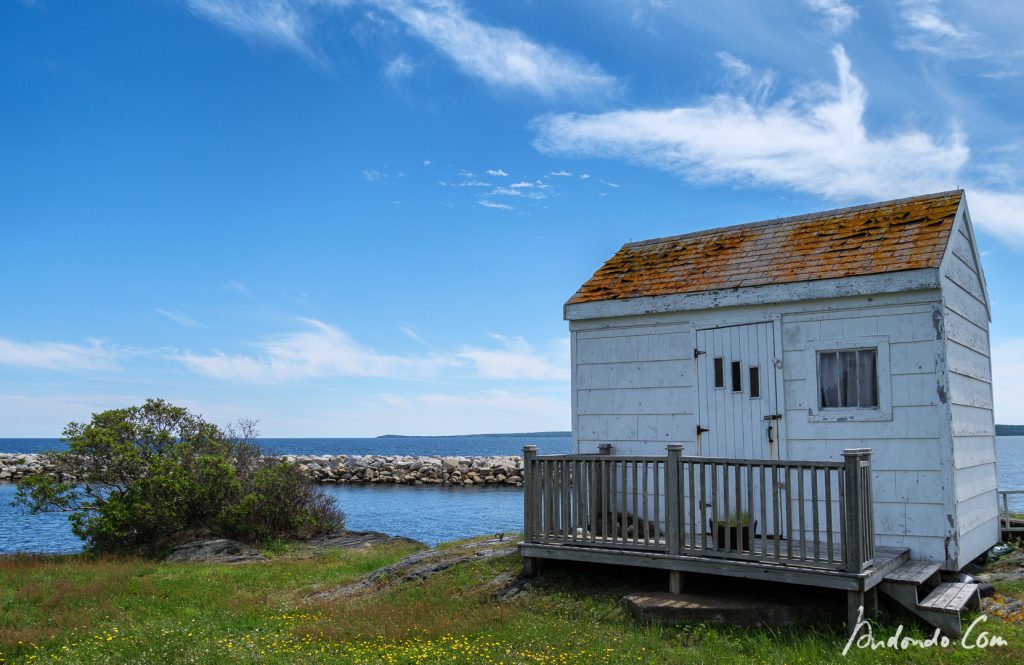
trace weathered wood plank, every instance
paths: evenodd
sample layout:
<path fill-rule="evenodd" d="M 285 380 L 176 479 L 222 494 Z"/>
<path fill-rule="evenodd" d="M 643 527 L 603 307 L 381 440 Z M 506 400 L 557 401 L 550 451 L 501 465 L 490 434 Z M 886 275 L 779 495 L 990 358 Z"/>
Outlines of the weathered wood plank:
<path fill-rule="evenodd" d="M 941 563 L 929 561 L 912 560 L 904 564 L 899 568 L 885 576 L 885 581 L 890 582 L 916 585 L 920 585 L 926 582 L 941 569 Z"/>
<path fill-rule="evenodd" d="M 987 357 L 990 356 L 989 336 L 983 322 L 975 322 L 946 307 L 944 319 L 944 330 L 947 339 L 958 343 Z"/>
<path fill-rule="evenodd" d="M 951 373 L 955 373 L 990 383 L 992 378 L 991 359 L 987 356 L 950 339 L 950 341 L 946 348 L 947 365 Z"/>

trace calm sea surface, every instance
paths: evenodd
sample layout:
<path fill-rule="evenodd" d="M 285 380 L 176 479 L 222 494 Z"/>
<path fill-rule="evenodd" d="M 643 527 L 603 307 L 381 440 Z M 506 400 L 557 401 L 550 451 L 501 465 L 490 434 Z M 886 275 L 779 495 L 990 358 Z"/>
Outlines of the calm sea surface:
<path fill-rule="evenodd" d="M 482 534 L 519 531 L 522 525 L 522 492 L 514 488 L 452 488 L 438 487 L 328 485 L 324 488 L 336 498 L 347 516 L 347 527 L 356 530 L 373 530 L 410 537 L 431 544 Z M 537 445 L 541 454 L 567 453 L 572 446 L 569 437 L 541 438 L 499 437 L 411 437 L 396 439 L 267 439 L 262 441 L 267 449 L 278 453 L 317 454 L 499 455 L 518 454 L 525 443 Z M 65 516 L 58 514 L 31 516 L 9 505 L 14 495 L 15 485 L 0 482 L 0 553 L 21 551 L 36 552 L 73 552 L 81 549 L 81 542 L 71 533 Z M 999 437 L 997 443 L 999 489 L 1024 489 L 1024 437 Z M 58 441 L 51 439 L 0 439 L 0 452 L 33 452 L 55 447 Z M 1023 497 L 1017 501 L 1016 508 L 1024 512 Z"/>
<path fill-rule="evenodd" d="M 430 544 L 484 534 L 519 531 L 522 527 L 522 491 L 516 488 L 472 488 L 424 486 L 325 485 L 325 490 L 336 499 L 346 515 L 347 527 L 354 530 L 372 530 L 409 537 Z M 283 454 L 386 454 L 459 456 L 520 454 L 524 445 L 536 445 L 541 454 L 565 453 L 571 450 L 571 437 L 438 437 L 295 439 L 261 439 L 265 451 Z M 71 533 L 64 514 L 27 515 L 22 509 L 9 506 L 15 494 L 15 484 L 0 481 L 0 554 L 19 551 L 63 553 L 81 550 L 81 541 Z M 0 452 L 37 452 L 63 447 L 58 439 L 0 439 Z"/>
<path fill-rule="evenodd" d="M 524 445 L 537 445 L 539 454 L 554 454 L 571 452 L 571 438 L 567 436 L 554 437 L 474 436 L 453 436 L 447 437 L 331 438 L 267 438 L 258 440 L 267 453 L 324 455 L 331 454 L 368 455 L 381 454 L 398 455 L 485 456 L 521 454 Z M 27 439 L 0 438 L 0 452 L 32 453 L 52 449 L 61 449 L 65 446 L 57 439 L 31 438 Z"/>

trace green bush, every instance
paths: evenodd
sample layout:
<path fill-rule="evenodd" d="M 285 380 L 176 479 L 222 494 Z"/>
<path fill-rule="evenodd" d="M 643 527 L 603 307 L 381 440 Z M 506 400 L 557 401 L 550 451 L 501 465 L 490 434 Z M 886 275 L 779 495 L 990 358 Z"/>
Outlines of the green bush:
<path fill-rule="evenodd" d="M 308 538 L 342 528 L 344 519 L 334 502 L 296 466 L 262 455 L 251 422 L 224 431 L 181 408 L 160 400 L 149 400 L 142 406 L 96 413 L 88 424 L 69 423 L 63 435 L 69 450 L 46 452 L 46 461 L 57 469 L 57 476 L 32 476 L 21 481 L 15 502 L 35 512 L 68 511 L 74 533 L 85 540 L 87 549 L 98 552 L 133 552 L 156 553 L 185 539 L 203 536 L 225 536 L 256 544 L 277 539 Z"/>

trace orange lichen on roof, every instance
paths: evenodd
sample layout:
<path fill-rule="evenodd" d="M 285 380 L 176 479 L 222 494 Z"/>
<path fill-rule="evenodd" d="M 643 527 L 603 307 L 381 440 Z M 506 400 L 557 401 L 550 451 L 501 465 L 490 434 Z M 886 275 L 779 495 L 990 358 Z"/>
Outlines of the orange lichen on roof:
<path fill-rule="evenodd" d="M 939 267 L 964 190 L 955 191 L 704 231 L 626 244 L 577 291 L 567 304 L 790 283 Z"/>

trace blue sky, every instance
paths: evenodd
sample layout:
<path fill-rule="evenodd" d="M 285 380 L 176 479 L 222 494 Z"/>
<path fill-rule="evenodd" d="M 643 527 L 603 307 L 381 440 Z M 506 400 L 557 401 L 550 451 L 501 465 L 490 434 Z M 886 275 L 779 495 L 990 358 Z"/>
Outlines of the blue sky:
<path fill-rule="evenodd" d="M 978 230 L 994 311 L 992 334 L 998 422 L 1024 422 L 1024 299 L 1019 286 L 1024 253 L 1024 4 L 1011 2 L 805 0 L 786 4 L 658 1 L 460 3 L 443 0 L 142 0 L 133 2 L 0 0 L 0 308 L 0 436 L 56 436 L 67 421 L 157 395 L 194 408 L 219 423 L 254 416 L 266 436 L 352 436 L 564 429 L 569 425 L 568 342 L 560 305 L 622 242 L 963 186 Z"/>

